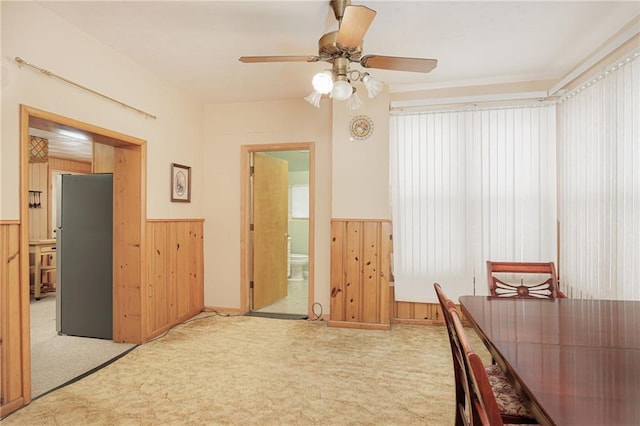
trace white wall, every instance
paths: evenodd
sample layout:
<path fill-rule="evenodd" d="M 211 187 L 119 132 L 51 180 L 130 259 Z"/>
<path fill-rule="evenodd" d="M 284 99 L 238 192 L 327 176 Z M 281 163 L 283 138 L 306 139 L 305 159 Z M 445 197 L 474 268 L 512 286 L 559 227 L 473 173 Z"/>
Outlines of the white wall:
<path fill-rule="evenodd" d="M 331 105 L 324 100 L 319 110 L 301 99 L 283 101 L 213 105 L 206 106 L 204 115 L 205 127 L 204 159 L 207 168 L 205 202 L 205 307 L 240 308 L 240 291 L 241 179 L 241 145 L 315 142 L 315 163 L 315 289 L 314 300 L 322 305 L 325 313 L 329 312 L 329 294 L 331 195 L 331 140 L 332 134 Z"/>
<path fill-rule="evenodd" d="M 332 199 L 333 218 L 348 219 L 390 219 L 389 170 L 389 96 L 386 90 L 373 99 L 367 98 L 365 90 L 360 90 L 364 105 L 355 111 L 349 111 L 345 102 L 334 102 L 333 125 L 333 151 L 332 162 L 333 168 Z M 373 135 L 364 140 L 351 140 L 349 126 L 352 119 L 359 115 L 367 115 L 374 123 Z M 355 83 L 359 88 L 364 89 L 360 83 Z"/>
<path fill-rule="evenodd" d="M 69 24 L 36 3 L 2 2 L 1 6 L 2 22 L 2 121 L 0 149 L 0 189 L 1 193 L 0 220 L 19 219 L 19 105 L 22 104 L 147 140 L 147 218 L 205 218 L 205 305 L 235 308 L 240 307 L 240 146 L 246 144 L 316 142 L 315 301 L 322 304 L 326 314 L 329 310 L 329 272 L 331 205 L 337 201 L 336 217 L 369 218 L 388 218 L 388 182 L 387 159 L 388 124 L 386 95 L 368 103 L 359 113 L 368 113 L 376 122 L 375 135 L 364 143 L 353 144 L 348 140 L 350 115 L 332 116 L 332 104 L 325 100 L 319 110 L 301 99 L 263 103 L 205 106 Z M 169 176 L 171 161 L 192 166 L 192 203 L 170 203 Z M 40 67 L 157 116 L 154 120 L 27 68 L 19 68 L 14 60 L 17 56 Z M 338 176 L 332 176 L 332 142 L 334 138 L 341 142 L 336 146 L 341 152 L 333 159 L 338 165 Z M 355 174 L 358 180 L 346 181 Z M 332 188 L 332 181 L 341 183 Z M 335 108 L 345 108 L 341 102 Z"/>
<path fill-rule="evenodd" d="M 0 220 L 19 219 L 19 105 L 22 104 L 136 137 L 147 141 L 147 217 L 152 218 L 203 218 L 203 204 L 202 116 L 203 106 L 197 100 L 174 88 L 164 81 L 56 16 L 38 4 L 31 2 L 1 2 L 2 70 L 2 93 L 0 160 L 0 189 L 1 195 Z M 170 203 L 170 162 L 192 166 L 192 203 Z M 14 57 L 20 57 L 24 60 L 87 87 L 158 116 L 156 121 L 97 96 L 25 67 L 19 69 Z"/>

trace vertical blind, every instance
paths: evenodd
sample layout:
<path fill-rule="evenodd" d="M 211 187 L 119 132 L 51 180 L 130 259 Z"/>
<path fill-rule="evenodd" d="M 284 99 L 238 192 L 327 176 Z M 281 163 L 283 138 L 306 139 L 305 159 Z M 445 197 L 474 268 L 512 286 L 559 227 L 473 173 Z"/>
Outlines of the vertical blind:
<path fill-rule="evenodd" d="M 469 111 L 447 111 L 391 116 L 390 170 L 392 200 L 394 281 L 396 300 L 414 302 L 437 302 L 432 284 L 439 281 L 454 300 L 465 294 L 488 294 L 485 260 L 518 261 L 556 261 L 556 196 L 555 105 L 500 108 Z"/>
<path fill-rule="evenodd" d="M 561 281 L 571 297 L 592 297 L 602 299 L 640 300 L 640 58 L 637 54 L 607 70 L 592 81 L 561 100 L 558 106 L 559 206 L 561 266 L 559 272 Z"/>

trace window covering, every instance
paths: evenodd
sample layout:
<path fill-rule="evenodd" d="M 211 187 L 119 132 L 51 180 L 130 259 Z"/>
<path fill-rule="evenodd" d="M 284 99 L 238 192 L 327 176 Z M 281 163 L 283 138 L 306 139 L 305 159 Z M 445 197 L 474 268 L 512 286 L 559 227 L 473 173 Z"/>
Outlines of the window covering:
<path fill-rule="evenodd" d="M 454 299 L 465 294 L 488 294 L 485 260 L 518 261 L 556 261 L 556 192 L 555 105 L 498 108 L 468 111 L 447 111 L 391 116 L 390 170 L 392 205 L 395 292 L 396 300 L 412 302 L 437 302 L 432 285 L 439 281 Z"/>
<path fill-rule="evenodd" d="M 559 184 L 559 207 L 561 264 L 559 270 L 561 287 L 573 297 L 608 299 L 640 300 L 640 56 L 637 52 L 625 60 L 618 62 L 585 85 L 566 95 L 558 104 Z"/>

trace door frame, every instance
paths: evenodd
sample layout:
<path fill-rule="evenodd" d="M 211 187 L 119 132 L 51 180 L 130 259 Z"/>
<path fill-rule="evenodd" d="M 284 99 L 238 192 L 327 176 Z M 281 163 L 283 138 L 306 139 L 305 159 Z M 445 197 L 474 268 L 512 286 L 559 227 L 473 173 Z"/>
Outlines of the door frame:
<path fill-rule="evenodd" d="M 252 205 L 251 200 L 250 165 L 250 158 L 253 153 L 259 152 L 309 150 L 309 246 L 307 315 L 311 319 L 314 300 L 314 275 L 315 226 L 315 142 L 300 142 L 298 143 L 285 143 L 267 144 L 245 145 L 241 146 L 241 208 L 240 265 L 241 269 L 240 304 L 240 312 L 245 313 L 250 311 L 251 246 L 251 235 L 250 226 Z"/>
<path fill-rule="evenodd" d="M 120 306 L 126 304 L 125 291 L 119 289 L 126 284 L 119 281 L 123 278 L 122 273 L 116 273 L 118 263 L 116 259 L 123 257 L 130 251 L 131 240 L 118 235 L 115 224 L 121 219 L 139 227 L 139 251 L 138 264 L 130 265 L 131 271 L 139 272 L 142 283 L 145 275 L 144 260 L 144 238 L 146 215 L 146 141 L 140 139 L 66 117 L 21 104 L 20 109 L 20 229 L 20 269 L 21 324 L 22 374 L 22 389 L 24 406 L 31 402 L 31 351 L 30 328 L 29 243 L 29 223 L 28 200 L 29 181 L 28 168 L 29 123 L 31 118 L 43 119 L 61 126 L 71 127 L 94 134 L 94 142 L 111 146 L 126 159 L 137 159 L 133 162 L 123 161 L 114 168 L 114 261 L 113 287 L 114 291 L 114 341 L 130 341 L 132 333 L 127 334 L 127 329 L 132 329 L 131 324 L 126 323 L 127 312 L 119 312 Z M 134 196 L 126 190 L 116 192 L 116 183 L 119 179 L 121 186 L 129 188 L 138 195 Z M 131 207 L 117 208 L 116 203 L 131 205 L 131 200 L 137 198 L 139 204 Z M 137 341 L 131 343 L 141 343 L 141 335 Z"/>

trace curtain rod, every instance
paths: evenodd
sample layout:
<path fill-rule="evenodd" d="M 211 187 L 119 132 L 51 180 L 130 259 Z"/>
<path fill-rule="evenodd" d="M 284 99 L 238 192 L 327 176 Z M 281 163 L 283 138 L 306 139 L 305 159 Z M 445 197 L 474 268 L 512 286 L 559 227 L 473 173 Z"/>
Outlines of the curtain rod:
<path fill-rule="evenodd" d="M 55 78 L 96 95 L 120 105 L 123 107 L 130 109 L 139 113 L 143 115 L 147 118 L 158 119 L 155 115 L 151 114 L 108 96 L 72 81 L 60 76 L 53 73 L 47 70 L 34 65 L 29 63 L 25 61 L 19 57 L 15 57 L 15 60 L 18 64 L 19 68 L 24 65 L 36 70 L 49 77 Z"/>

